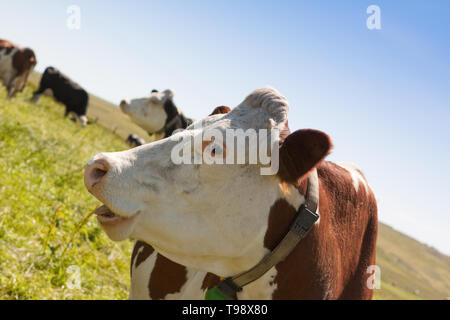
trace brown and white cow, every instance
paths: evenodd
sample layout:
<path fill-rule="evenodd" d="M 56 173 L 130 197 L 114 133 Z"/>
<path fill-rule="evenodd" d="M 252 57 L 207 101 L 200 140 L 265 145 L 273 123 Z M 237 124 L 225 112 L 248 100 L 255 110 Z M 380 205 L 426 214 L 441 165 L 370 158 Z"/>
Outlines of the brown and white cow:
<path fill-rule="evenodd" d="M 130 299 L 203 299 L 206 290 L 219 283 L 219 277 L 228 277 L 250 269 L 278 244 L 288 231 L 299 207 L 304 203 L 307 190 L 307 179 L 312 170 L 316 169 L 319 177 L 319 219 L 305 239 L 300 242 L 285 260 L 272 267 L 264 276 L 246 286 L 237 295 L 237 299 L 371 299 L 372 291 L 368 285 L 368 267 L 375 263 L 375 249 L 377 233 L 377 205 L 373 194 L 360 170 L 351 165 L 342 166 L 323 160 L 333 147 L 329 138 L 324 132 L 308 129 L 287 133 L 288 101 L 270 86 L 253 91 L 239 106 L 228 113 L 212 115 L 196 123 L 168 138 L 123 152 L 97 154 L 88 164 L 85 171 L 85 185 L 92 194 L 105 204 L 96 211 L 98 221 L 111 239 L 118 241 L 131 237 L 137 239 L 132 259 Z M 261 163 L 252 164 L 246 161 L 240 164 L 175 164 L 172 160 L 172 151 L 184 139 L 206 134 L 212 130 L 249 129 L 278 129 L 281 133 L 279 143 L 279 169 L 277 175 L 261 175 Z M 200 153 L 212 146 L 221 156 L 229 151 L 221 141 L 207 139 L 198 145 L 194 143 L 191 150 Z"/>
<path fill-rule="evenodd" d="M 7 89 L 8 93 L 7 97 L 10 98 L 14 97 L 17 92 L 21 92 L 25 88 L 29 75 L 32 71 L 37 63 L 35 55 L 32 49 L 28 48 L 22 48 L 8 41 L 0 39 L 0 81 Z"/>

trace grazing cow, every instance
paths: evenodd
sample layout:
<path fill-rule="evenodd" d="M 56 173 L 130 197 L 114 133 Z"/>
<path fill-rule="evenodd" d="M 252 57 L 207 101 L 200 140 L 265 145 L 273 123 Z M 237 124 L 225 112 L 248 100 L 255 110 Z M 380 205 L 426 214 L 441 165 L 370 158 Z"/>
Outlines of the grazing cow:
<path fill-rule="evenodd" d="M 155 135 L 156 140 L 170 136 L 175 130 L 185 128 L 192 123 L 191 119 L 185 117 L 175 105 L 173 101 L 174 94 L 172 90 L 168 89 L 160 93 L 154 89 L 149 96 L 142 98 L 134 99 L 130 101 L 125 100 L 121 101 L 120 106 L 121 110 L 131 118 L 134 122 L 145 130 L 151 135 Z"/>
<path fill-rule="evenodd" d="M 32 98 L 33 102 L 37 102 L 46 89 L 51 89 L 54 97 L 57 101 L 65 105 L 65 118 L 70 114 L 74 114 L 76 119 L 80 121 L 82 126 L 87 125 L 88 121 L 86 115 L 88 104 L 88 93 L 83 88 L 73 81 L 67 76 L 62 73 L 57 69 L 53 67 L 47 67 L 43 75 L 42 76 L 38 90 L 34 93 Z"/>
<path fill-rule="evenodd" d="M 130 147 L 135 147 L 140 146 L 144 144 L 145 144 L 145 140 L 139 137 L 138 135 L 134 134 L 130 134 L 127 139 L 126 141 L 128 145 L 132 146 Z"/>
<path fill-rule="evenodd" d="M 377 231 L 377 206 L 374 195 L 361 171 L 353 165 L 339 165 L 323 160 L 333 147 L 330 138 L 320 130 L 304 129 L 290 133 L 287 125 L 288 101 L 276 91 L 268 86 L 254 91 L 239 105 L 228 113 L 212 115 L 165 139 L 123 152 L 97 154 L 88 164 L 85 171 L 85 184 L 88 190 L 105 205 L 96 210 L 97 218 L 101 226 L 112 240 L 120 241 L 130 237 L 137 239 L 132 256 L 130 299 L 202 299 L 206 291 L 219 283 L 222 277 L 234 276 L 257 265 L 292 232 L 294 218 L 313 202 L 320 218 L 310 225 L 310 232 L 285 256 L 260 277 L 236 292 L 234 297 L 240 299 L 371 299 L 369 266 L 374 265 Z M 276 128 L 280 132 L 279 139 L 272 140 L 271 158 L 279 160 L 279 169 L 275 175 L 261 175 L 262 162 L 249 162 L 250 154 L 258 147 L 249 143 L 244 155 L 244 161 L 237 164 L 203 163 L 177 164 L 173 160 L 173 152 L 186 144 L 191 158 L 208 151 L 219 159 L 233 153 L 228 140 L 212 139 L 212 132 L 224 134 L 232 129 L 244 131 Z"/>
<path fill-rule="evenodd" d="M 22 92 L 26 85 L 29 75 L 32 71 L 37 63 L 36 57 L 33 50 L 29 48 L 22 48 L 10 42 L 0 39 L 0 81 L 7 89 L 7 97 L 10 98 L 14 97 L 17 92 Z"/>

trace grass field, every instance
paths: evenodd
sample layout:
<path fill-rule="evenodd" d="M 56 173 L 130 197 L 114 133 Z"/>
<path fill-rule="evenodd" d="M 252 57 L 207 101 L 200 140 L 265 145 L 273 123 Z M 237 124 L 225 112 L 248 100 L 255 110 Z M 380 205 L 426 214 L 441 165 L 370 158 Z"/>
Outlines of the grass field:
<path fill-rule="evenodd" d="M 38 104 L 34 105 L 28 102 L 37 79 L 18 97 L 10 101 L 5 101 L 6 91 L 0 86 L 0 299 L 124 299 L 128 296 L 129 276 L 129 263 L 132 244 L 131 240 L 120 243 L 110 241 L 90 213 L 99 204 L 83 187 L 83 167 L 94 154 L 103 151 L 120 151 L 128 148 L 123 141 L 130 131 L 142 134 L 118 109 L 107 102 L 92 96 L 88 114 L 91 119 L 97 119 L 98 123 L 82 129 L 69 120 L 63 118 L 63 107 L 47 97 L 42 97 Z M 375 299 L 441 299 L 450 296 L 450 258 L 380 223 L 380 229 L 377 252 L 377 264 L 381 267 L 382 289 L 375 291 Z M 73 286 L 73 270 L 79 270 L 81 282 L 79 288 Z"/>
<path fill-rule="evenodd" d="M 5 91 L 3 86 L 0 90 L 0 195 L 0 299 L 122 299 L 127 297 L 129 277 L 129 260 L 132 243 L 128 241 L 118 244 L 110 241 L 98 226 L 94 217 L 86 218 L 99 203 L 83 187 L 83 167 L 92 156 L 101 151 L 114 151 L 128 149 L 123 140 L 101 126 L 92 125 L 82 130 L 71 121 L 63 118 L 63 108 L 44 96 L 36 106 L 24 100 L 32 95 L 29 88 L 13 101 L 5 102 Z M 73 269 L 72 265 L 78 267 L 81 273 L 81 289 L 68 289 L 66 282 L 72 279 Z"/>

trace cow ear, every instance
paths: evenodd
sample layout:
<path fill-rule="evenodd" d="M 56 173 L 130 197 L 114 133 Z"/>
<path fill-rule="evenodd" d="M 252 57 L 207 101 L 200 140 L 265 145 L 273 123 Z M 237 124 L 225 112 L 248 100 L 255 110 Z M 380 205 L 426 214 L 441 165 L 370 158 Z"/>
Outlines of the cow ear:
<path fill-rule="evenodd" d="M 296 131 L 288 136 L 284 141 L 279 151 L 279 167 L 278 176 L 284 181 L 291 183 L 295 183 L 303 177 L 319 164 L 329 153 L 332 147 L 332 143 L 328 135 L 318 130 L 306 129 Z"/>
<path fill-rule="evenodd" d="M 225 114 L 230 112 L 232 110 L 229 107 L 225 106 L 218 106 L 220 107 L 216 107 L 212 113 L 211 112 L 210 116 L 218 114 Z"/>

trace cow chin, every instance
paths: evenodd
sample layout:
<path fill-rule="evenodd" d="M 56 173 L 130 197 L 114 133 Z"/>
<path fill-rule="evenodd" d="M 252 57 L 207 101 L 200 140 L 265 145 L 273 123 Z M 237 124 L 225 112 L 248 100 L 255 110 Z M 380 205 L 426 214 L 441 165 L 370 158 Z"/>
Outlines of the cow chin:
<path fill-rule="evenodd" d="M 122 241 L 130 237 L 135 229 L 136 223 L 138 216 L 134 216 L 130 218 L 120 218 L 116 221 L 112 222 L 108 221 L 103 221 L 100 217 L 96 217 L 99 223 L 102 228 L 106 233 L 111 240 L 116 241 Z"/>

